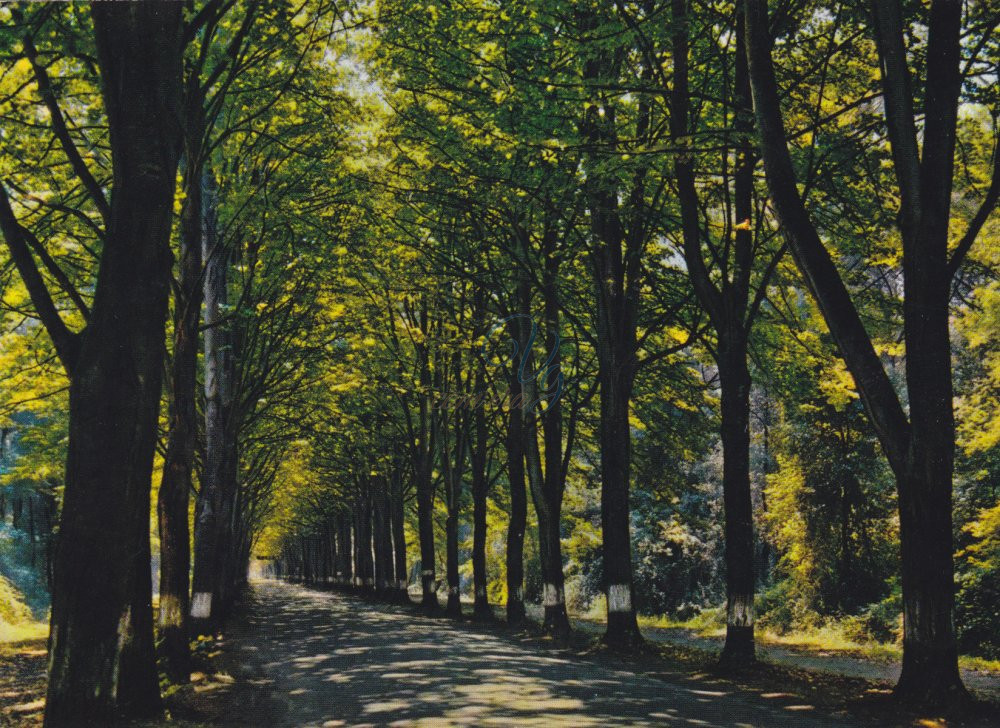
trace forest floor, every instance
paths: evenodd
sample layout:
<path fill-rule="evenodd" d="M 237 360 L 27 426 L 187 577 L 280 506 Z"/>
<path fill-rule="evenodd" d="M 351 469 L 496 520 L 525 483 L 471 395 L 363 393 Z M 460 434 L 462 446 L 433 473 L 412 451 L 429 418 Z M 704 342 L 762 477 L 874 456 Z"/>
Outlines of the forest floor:
<path fill-rule="evenodd" d="M 46 639 L 36 638 L 0 644 L 0 726 L 14 726 L 18 728 L 41 725 L 46 679 Z"/>
<path fill-rule="evenodd" d="M 414 607 L 381 604 L 350 595 L 271 581 L 255 583 L 242 610 L 225 637 L 200 643 L 192 684 L 169 690 L 165 700 L 171 719 L 141 726 L 218 726 L 275 727 L 511 725 L 522 726 L 635 726 L 674 725 L 794 727 L 847 726 L 996 726 L 1000 705 L 980 705 L 973 713 L 943 721 L 938 716 L 899 712 L 889 698 L 891 673 L 857 676 L 806 669 L 765 647 L 763 662 L 746 676 L 721 676 L 710 669 L 717 643 L 670 629 L 644 629 L 650 644 L 640 655 L 624 655 L 601 648 L 594 637 L 601 625 L 575 620 L 575 634 L 559 645 L 541 636 L 534 625 L 516 631 L 498 622 L 487 624 L 421 616 Z M 0 725 L 24 728 L 40 726 L 45 674 L 44 641 L 0 646 Z"/>

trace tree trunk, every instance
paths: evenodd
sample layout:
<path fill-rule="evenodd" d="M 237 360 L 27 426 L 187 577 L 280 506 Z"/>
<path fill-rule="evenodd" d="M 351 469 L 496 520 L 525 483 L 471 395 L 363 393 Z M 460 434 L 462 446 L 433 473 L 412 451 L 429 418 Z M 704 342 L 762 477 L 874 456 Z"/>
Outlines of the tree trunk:
<path fill-rule="evenodd" d="M 337 527 L 337 539 L 338 567 L 337 580 L 340 585 L 346 587 L 352 584 L 353 578 L 352 562 L 351 523 L 350 515 L 342 511 L 336 515 Z"/>
<path fill-rule="evenodd" d="M 410 602 L 407 588 L 408 579 L 404 520 L 404 499 L 401 473 L 397 470 L 393 475 L 391 484 L 390 499 L 391 524 L 396 582 L 397 599 L 402 605 Z"/>
<path fill-rule="evenodd" d="M 624 372 L 619 358 L 606 355 L 601 360 L 600 450 L 601 454 L 601 502 L 603 549 L 603 564 L 607 604 L 607 626 L 603 641 L 611 647 L 630 648 L 642 642 L 637 622 L 633 596 L 630 532 L 629 482 L 630 438 L 628 415 L 631 386 L 630 375 Z"/>
<path fill-rule="evenodd" d="M 506 443 L 509 487 L 510 493 L 510 515 L 506 543 L 506 568 L 507 598 L 506 613 L 508 624 L 518 624 L 524 621 L 526 615 L 523 599 L 523 586 L 524 572 L 523 555 L 527 513 L 527 500 L 524 465 L 522 414 L 514 398 L 520 396 L 520 385 L 515 374 L 511 379 L 511 384 Z"/>
<path fill-rule="evenodd" d="M 474 592 L 473 618 L 477 620 L 493 620 L 493 614 L 488 601 L 487 588 L 488 579 L 486 563 L 488 478 L 487 467 L 487 443 L 488 433 L 484 404 L 478 403 L 472 415 L 474 429 L 470 457 L 472 472 L 473 518 L 473 542 L 472 557 Z M 485 389 L 485 381 L 481 369 L 476 376 L 475 392 L 479 394 Z"/>
<path fill-rule="evenodd" d="M 453 454 L 450 449 L 447 434 L 442 439 L 442 471 L 445 482 L 447 515 L 446 522 L 446 575 L 448 586 L 448 594 L 446 612 L 450 617 L 461 618 L 462 614 L 460 596 L 458 527 L 459 513 L 461 505 L 465 449 L 464 423 L 460 413 L 456 413 L 454 432 L 455 441 Z M 442 426 L 443 433 L 448 433 L 448 420 L 444 419 Z M 456 377 L 461 376 L 456 365 L 455 369 Z"/>
<path fill-rule="evenodd" d="M 205 225 L 203 237 L 204 279 L 204 323 L 205 459 L 196 510 L 191 615 L 193 631 L 198 634 L 209 634 L 220 626 L 223 609 L 222 587 L 230 545 L 225 539 L 232 505 L 227 503 L 227 449 L 226 442 L 227 412 L 226 405 L 231 395 L 226 389 L 230 383 L 228 376 L 229 338 L 221 310 L 227 300 L 227 272 L 229 257 L 218 238 L 216 227 L 214 180 L 210 171 L 206 170 L 202 187 Z"/>
<path fill-rule="evenodd" d="M 570 627 L 565 601 L 564 581 L 561 551 L 561 492 L 551 492 L 543 469 L 537 431 L 538 411 L 541 407 L 536 376 L 532 361 L 531 349 L 536 330 L 530 316 L 530 294 L 526 282 L 522 279 L 520 296 L 522 313 L 519 317 L 522 358 L 520 381 L 522 393 L 521 410 L 525 469 L 538 520 L 540 561 L 543 583 L 544 631 L 562 639 L 570 633 Z M 546 466 L 552 467 L 552 453 L 546 453 Z"/>
<path fill-rule="evenodd" d="M 721 332 L 718 361 L 721 389 L 721 435 L 723 451 L 723 494 L 725 517 L 725 549 L 727 604 L 727 628 L 721 663 L 728 668 L 743 667 L 755 661 L 754 629 L 754 575 L 753 526 L 749 463 L 750 447 L 749 421 L 750 417 L 750 380 L 745 339 L 739 332 Z"/>
<path fill-rule="evenodd" d="M 386 478 L 380 475 L 375 484 L 374 501 L 374 510 L 375 576 L 377 594 L 380 598 L 389 599 L 393 597 L 395 593 L 394 563 L 392 545 L 388 495 Z"/>
<path fill-rule="evenodd" d="M 189 634 L 188 621 L 191 555 L 188 515 L 197 434 L 196 377 L 202 295 L 202 240 L 205 222 L 203 218 L 201 149 L 203 136 L 202 102 L 190 89 L 185 97 L 186 117 L 183 182 L 185 194 L 180 219 L 179 272 L 174 305 L 174 342 L 169 385 L 169 432 L 158 499 L 158 520 L 160 540 L 159 628 L 169 677 L 175 683 L 187 682 L 190 674 Z"/>
<path fill-rule="evenodd" d="M 365 593 L 370 593 L 374 587 L 374 567 L 372 549 L 372 507 L 370 491 L 366 489 L 358 498 L 356 502 L 356 530 L 355 534 L 357 549 L 357 584 Z"/>
<path fill-rule="evenodd" d="M 92 6 L 114 167 L 111 211 L 91 316 L 70 369 L 70 420 L 65 493 L 55 567 L 45 725 L 109 724 L 117 713 L 138 717 L 156 715 L 160 709 L 152 624 L 149 528 L 151 478 L 161 386 L 170 267 L 169 241 L 177 161 L 180 147 L 181 6 L 169 4 L 130 5 L 107 3 Z"/>
<path fill-rule="evenodd" d="M 436 613 L 440 607 L 437 599 L 433 513 L 433 482 L 429 463 L 422 461 L 430 456 L 425 454 L 417 465 L 418 474 L 417 485 L 418 533 L 420 543 L 421 565 L 421 586 L 422 590 L 421 607 L 427 613 Z"/>

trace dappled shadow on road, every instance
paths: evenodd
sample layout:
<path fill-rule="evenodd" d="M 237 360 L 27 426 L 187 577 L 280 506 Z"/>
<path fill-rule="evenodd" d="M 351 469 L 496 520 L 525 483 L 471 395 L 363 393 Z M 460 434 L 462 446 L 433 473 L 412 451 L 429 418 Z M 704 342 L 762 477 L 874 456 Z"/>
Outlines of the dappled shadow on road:
<path fill-rule="evenodd" d="M 435 726 L 609 726 L 692 725 L 729 727 L 843 725 L 827 717 L 812 715 L 812 707 L 785 701 L 773 706 L 750 700 L 730 689 L 689 679 L 675 685 L 556 653 L 546 654 L 488 633 L 458 628 L 445 621 L 420 617 L 405 609 L 370 605 L 359 600 L 275 582 L 260 582 L 242 634 L 233 637 L 239 659 L 252 666 L 278 708 L 269 725 L 308 726 L 404 725 Z"/>

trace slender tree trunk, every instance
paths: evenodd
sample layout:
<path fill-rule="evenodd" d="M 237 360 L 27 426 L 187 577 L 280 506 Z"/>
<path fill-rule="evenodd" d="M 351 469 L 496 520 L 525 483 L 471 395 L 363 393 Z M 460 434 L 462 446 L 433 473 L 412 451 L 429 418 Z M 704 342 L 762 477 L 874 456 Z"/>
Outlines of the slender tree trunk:
<path fill-rule="evenodd" d="M 507 596 L 506 614 L 508 623 L 519 624 L 525 620 L 525 608 L 523 600 L 523 589 L 524 571 L 523 556 L 527 514 L 527 499 L 524 466 L 523 435 L 522 416 L 519 405 L 521 389 L 516 374 L 511 379 L 506 446 L 510 497 L 510 515 L 506 543 L 506 562 Z"/>
<path fill-rule="evenodd" d="M 407 561 L 404 522 L 404 500 L 402 478 L 398 471 L 393 474 L 391 483 L 390 500 L 391 524 L 396 582 L 397 600 L 403 604 L 409 604 Z"/>
<path fill-rule="evenodd" d="M 388 599 L 392 598 L 395 592 L 394 565 L 388 495 L 387 490 L 387 482 L 385 476 L 380 476 L 375 483 L 374 504 L 375 577 L 377 594 L 381 598 Z"/>
<path fill-rule="evenodd" d="M 183 184 L 185 192 L 180 221 L 179 273 L 174 305 L 174 342 L 169 385 L 169 432 L 158 499 L 158 518 L 160 541 L 159 627 L 169 677 L 175 683 L 188 681 L 190 672 L 189 635 L 188 620 L 191 555 L 188 515 L 197 434 L 196 377 L 202 292 L 202 240 L 205 222 L 203 218 L 201 146 L 204 132 L 200 96 L 189 88 L 185 97 L 186 117 Z"/>
<path fill-rule="evenodd" d="M 427 613 L 434 613 L 440 609 L 437 596 L 433 515 L 434 488 L 429 462 L 425 461 L 431 456 L 425 452 L 417 464 L 418 475 L 417 486 L 418 533 L 420 543 L 421 565 L 421 586 L 422 590 L 421 607 Z"/>
<path fill-rule="evenodd" d="M 461 618 L 462 614 L 460 596 L 458 527 L 459 513 L 461 505 L 465 450 L 464 422 L 461 413 L 455 412 L 454 451 L 449 450 L 449 437 L 442 437 L 442 471 L 445 482 L 447 515 L 446 520 L 446 575 L 448 586 L 448 595 L 446 613 L 453 618 Z M 442 430 L 447 434 L 448 424 L 447 418 L 443 423 Z M 460 374 L 456 365 L 456 378 Z"/>
<path fill-rule="evenodd" d="M 50 726 L 109 723 L 115 715 L 152 716 L 161 709 L 153 643 L 149 530 L 151 476 L 161 387 L 170 267 L 169 242 L 177 160 L 180 148 L 181 6 L 168 4 L 131 6 L 109 3 L 92 7 L 114 168 L 111 209 L 94 302 L 87 328 L 70 359 L 70 418 L 66 484 L 54 578 L 45 723 Z"/>
<path fill-rule="evenodd" d="M 337 534 L 338 542 L 337 551 L 339 556 L 338 567 L 338 583 L 344 587 L 350 586 L 353 581 L 352 558 L 353 549 L 351 539 L 351 516 L 342 511 L 337 514 Z"/>
<path fill-rule="evenodd" d="M 480 402 L 472 414 L 474 428 L 470 457 L 472 472 L 473 518 L 473 544 L 472 557 L 474 592 L 474 603 L 473 618 L 477 620 L 493 620 L 493 614 L 488 601 L 487 588 L 488 579 L 486 561 L 487 527 L 487 501 L 489 484 L 487 469 L 487 425 L 484 404 Z M 485 380 L 480 369 L 476 375 L 475 393 L 480 394 L 485 387 Z"/>
<path fill-rule="evenodd" d="M 226 423 L 227 414 L 225 406 L 229 393 L 222 390 L 230 383 L 226 375 L 229 339 L 221 310 L 227 299 L 227 272 L 229 257 L 222 248 L 216 229 L 214 180 L 211 172 L 206 169 L 202 187 L 204 210 L 203 256 L 205 265 L 204 288 L 204 321 L 205 459 L 196 510 L 191 615 L 193 631 L 200 634 L 210 633 L 220 625 L 223 610 L 221 589 L 230 544 L 222 538 L 228 530 L 227 518 L 232 514 L 227 502 Z"/>
<path fill-rule="evenodd" d="M 531 352 L 536 329 L 530 317 L 530 293 L 526 280 L 522 280 L 520 294 L 520 342 L 524 359 L 519 377 L 522 393 L 521 410 L 525 469 L 538 520 L 540 558 L 543 583 L 544 631 L 561 638 L 569 635 L 570 627 L 566 608 L 561 548 L 561 492 L 551 492 L 543 469 L 542 458 L 538 442 L 537 422 L 541 405 Z M 551 453 L 547 453 L 546 465 L 552 466 Z"/>
<path fill-rule="evenodd" d="M 372 546 L 372 506 L 370 489 L 366 489 L 358 498 L 356 525 L 358 584 L 364 592 L 369 593 L 374 589 L 374 568 Z"/>

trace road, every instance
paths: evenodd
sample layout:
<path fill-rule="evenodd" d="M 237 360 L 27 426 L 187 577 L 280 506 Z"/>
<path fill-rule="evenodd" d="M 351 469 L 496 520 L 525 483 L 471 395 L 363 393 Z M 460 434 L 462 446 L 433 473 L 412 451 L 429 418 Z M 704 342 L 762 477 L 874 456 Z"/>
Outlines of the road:
<path fill-rule="evenodd" d="M 335 727 L 344 726 L 538 726 L 575 728 L 625 726 L 687 726 L 795 728 L 858 725 L 842 716 L 828 716 L 784 693 L 754 695 L 713 683 L 709 677 L 679 675 L 673 682 L 642 676 L 563 653 L 522 644 L 499 633 L 415 615 L 412 610 L 372 604 L 341 595 L 273 581 L 255 582 L 255 595 L 243 626 L 229 637 L 229 651 L 242 664 L 258 688 L 269 692 L 267 715 L 260 714 L 258 726 Z"/>

